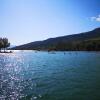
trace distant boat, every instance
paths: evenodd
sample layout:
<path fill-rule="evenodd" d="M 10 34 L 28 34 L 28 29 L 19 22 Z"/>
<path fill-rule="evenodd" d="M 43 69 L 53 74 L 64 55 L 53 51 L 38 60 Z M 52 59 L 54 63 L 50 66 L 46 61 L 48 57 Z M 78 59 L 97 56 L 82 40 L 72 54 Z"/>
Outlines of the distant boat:
<path fill-rule="evenodd" d="M 53 51 L 49 51 L 50 54 L 57 54 Z"/>
<path fill-rule="evenodd" d="M 37 53 L 36 49 L 35 52 L 36 53 Z"/>

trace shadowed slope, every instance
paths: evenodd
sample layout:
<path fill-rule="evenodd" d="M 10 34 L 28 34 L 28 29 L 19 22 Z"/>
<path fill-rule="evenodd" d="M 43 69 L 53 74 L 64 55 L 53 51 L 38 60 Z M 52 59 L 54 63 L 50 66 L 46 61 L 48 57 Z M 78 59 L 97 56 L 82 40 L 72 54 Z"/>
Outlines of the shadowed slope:
<path fill-rule="evenodd" d="M 23 45 L 17 46 L 11 49 L 18 50 L 88 50 L 90 45 L 91 47 L 90 47 L 91 49 L 89 50 L 92 50 L 91 46 L 92 48 L 92 46 L 96 45 L 94 46 L 98 45 L 98 46 L 98 50 L 100 49 L 99 44 L 100 46 L 100 28 L 97 28 L 91 31 L 77 34 L 70 35 L 53 38 L 50 38 L 46 40 L 42 41 L 38 41 L 29 43 Z M 97 48 L 94 49 L 93 47 L 93 51 L 94 50 L 96 50 Z"/>

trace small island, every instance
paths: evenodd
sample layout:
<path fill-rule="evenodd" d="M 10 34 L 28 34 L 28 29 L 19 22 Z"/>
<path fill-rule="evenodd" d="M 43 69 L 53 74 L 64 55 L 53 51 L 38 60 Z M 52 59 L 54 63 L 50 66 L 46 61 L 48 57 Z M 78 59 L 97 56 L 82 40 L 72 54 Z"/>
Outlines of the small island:
<path fill-rule="evenodd" d="M 0 38 L 0 53 L 12 53 L 12 51 L 7 51 L 7 50 L 10 45 L 10 41 L 9 43 L 8 38 Z"/>

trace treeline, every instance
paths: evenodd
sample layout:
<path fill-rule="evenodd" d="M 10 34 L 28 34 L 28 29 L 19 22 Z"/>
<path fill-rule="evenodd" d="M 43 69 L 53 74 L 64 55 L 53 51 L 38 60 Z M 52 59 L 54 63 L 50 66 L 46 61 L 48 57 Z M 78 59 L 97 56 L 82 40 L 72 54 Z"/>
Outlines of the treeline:
<path fill-rule="evenodd" d="M 77 34 L 70 35 L 53 38 L 50 38 L 46 40 L 40 41 L 31 42 L 29 43 L 14 47 L 14 48 L 11 49 L 14 50 L 40 50 L 53 51 L 51 50 L 60 51 L 100 51 L 100 28 L 97 28 L 91 31 L 81 33 Z"/>
<path fill-rule="evenodd" d="M 60 42 L 55 45 L 48 46 L 48 48 L 44 48 L 44 49 L 48 49 L 50 51 L 54 50 L 57 51 L 100 51 L 100 39 L 98 40 L 99 39 L 95 40 L 90 40 L 78 41 L 70 42 L 64 43 L 66 42 Z M 41 48 L 40 47 L 40 49 L 41 49 Z"/>
<path fill-rule="evenodd" d="M 25 46 L 21 46 L 17 48 L 13 49 L 16 50 L 37 50 L 41 51 L 39 50 L 48 51 L 100 51 L 100 39 L 96 38 L 94 39 L 84 40 L 80 41 L 82 40 L 78 41 L 80 40 L 76 41 L 71 41 L 67 42 L 63 41 L 59 41 L 59 42 L 46 45 L 34 45 L 34 47 L 33 47 L 29 46 L 31 47 L 25 45 Z M 26 46 L 27 48 L 24 47 Z"/>
<path fill-rule="evenodd" d="M 4 50 L 5 53 L 6 48 L 10 46 L 10 44 L 8 40 L 8 38 L 0 38 L 0 53 L 2 49 L 3 50 Z"/>
<path fill-rule="evenodd" d="M 41 51 L 39 50 L 48 51 L 100 51 L 100 39 L 95 38 L 95 39 L 84 40 L 80 41 L 79 40 L 77 41 L 68 41 L 70 42 L 59 41 L 58 43 L 54 43 L 46 45 L 36 45 L 30 49 L 29 47 L 25 45 L 25 46 L 29 48 L 24 48 L 26 47 L 22 46 L 17 49 L 14 50 L 37 50 Z"/>

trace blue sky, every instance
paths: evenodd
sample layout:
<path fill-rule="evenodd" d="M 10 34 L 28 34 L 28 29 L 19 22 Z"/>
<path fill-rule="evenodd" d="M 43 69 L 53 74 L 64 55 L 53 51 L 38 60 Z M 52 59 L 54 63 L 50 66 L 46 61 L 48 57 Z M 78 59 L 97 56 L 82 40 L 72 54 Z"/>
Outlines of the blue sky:
<path fill-rule="evenodd" d="M 70 34 L 74 34 L 91 30 L 95 28 L 100 26 L 100 0 L 0 0 L 0 36 L 3 37 L 7 37 L 11 43 L 11 44 L 16 45 L 22 44 L 34 41 L 43 40 L 48 38 L 61 36 Z"/>

